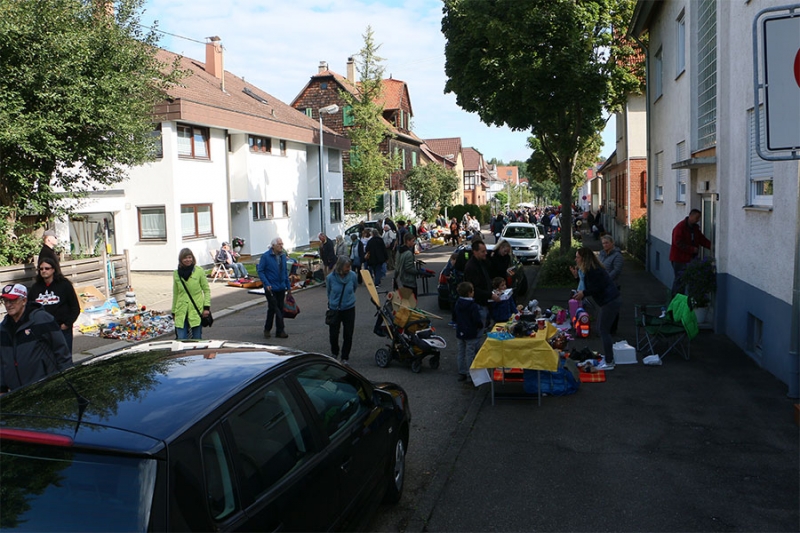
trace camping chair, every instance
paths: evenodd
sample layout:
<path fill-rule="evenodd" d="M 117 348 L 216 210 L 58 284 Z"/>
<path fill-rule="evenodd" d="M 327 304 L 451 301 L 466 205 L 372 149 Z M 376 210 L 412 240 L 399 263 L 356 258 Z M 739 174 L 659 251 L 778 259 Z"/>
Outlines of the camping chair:
<path fill-rule="evenodd" d="M 683 356 L 686 361 L 690 359 L 690 342 L 698 333 L 696 316 L 689 306 L 687 297 L 680 293 L 673 298 L 668 307 L 653 305 L 636 305 L 634 312 L 636 327 L 636 349 L 644 355 L 658 354 L 661 360 L 674 349 Z"/>
<path fill-rule="evenodd" d="M 229 281 L 235 281 L 232 275 L 233 269 L 228 267 L 225 262 L 217 260 L 217 256 L 218 250 L 211 250 L 210 253 L 212 257 L 213 267 L 211 274 L 213 284 L 219 277 Z"/>

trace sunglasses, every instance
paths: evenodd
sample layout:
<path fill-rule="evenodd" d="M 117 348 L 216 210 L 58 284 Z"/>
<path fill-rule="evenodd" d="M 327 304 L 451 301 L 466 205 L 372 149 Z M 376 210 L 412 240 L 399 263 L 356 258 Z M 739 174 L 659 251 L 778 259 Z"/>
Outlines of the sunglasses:
<path fill-rule="evenodd" d="M 38 268 L 38 271 L 42 272 L 43 271 L 47 271 L 54 270 L 54 268 L 50 267 L 45 267 L 43 266 Z"/>

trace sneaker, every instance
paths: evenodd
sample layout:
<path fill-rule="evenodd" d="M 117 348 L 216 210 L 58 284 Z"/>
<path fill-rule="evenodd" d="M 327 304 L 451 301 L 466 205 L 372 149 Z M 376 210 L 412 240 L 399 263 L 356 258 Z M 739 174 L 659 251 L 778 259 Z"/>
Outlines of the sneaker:
<path fill-rule="evenodd" d="M 271 338 L 271 334 L 270 331 L 266 330 L 264 330 L 263 334 L 264 338 Z"/>
<path fill-rule="evenodd" d="M 609 371 L 614 369 L 615 365 L 613 361 L 609 362 L 605 361 L 605 359 L 604 359 L 600 361 L 601 362 L 595 366 L 599 370 L 607 370 Z"/>
<path fill-rule="evenodd" d="M 342 365 L 345 366 L 350 366 L 349 359 L 343 359 L 341 362 Z"/>
<path fill-rule="evenodd" d="M 276 337 L 281 338 L 288 338 L 288 334 L 285 332 L 281 332 L 276 334 Z"/>
<path fill-rule="evenodd" d="M 453 321 L 450 321 L 448 324 L 448 326 L 455 328 L 457 327 L 457 323 Z"/>
<path fill-rule="evenodd" d="M 462 382 L 467 380 L 467 375 L 465 374 L 459 374 L 458 379 L 459 382 Z"/>

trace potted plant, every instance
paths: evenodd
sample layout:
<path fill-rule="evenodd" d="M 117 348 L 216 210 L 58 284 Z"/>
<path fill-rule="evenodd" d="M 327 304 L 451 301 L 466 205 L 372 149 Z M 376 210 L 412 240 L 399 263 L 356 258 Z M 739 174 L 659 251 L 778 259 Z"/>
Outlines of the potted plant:
<path fill-rule="evenodd" d="M 239 252 L 240 252 L 243 247 L 245 243 L 245 239 L 238 237 L 234 237 L 231 242 L 232 248 L 233 246 L 234 251 Z"/>
<path fill-rule="evenodd" d="M 687 266 L 682 275 L 682 280 L 685 284 L 687 296 L 690 304 L 693 309 L 702 308 L 707 308 L 711 301 L 711 295 L 716 289 L 716 271 L 713 259 L 709 258 L 695 258 Z"/>

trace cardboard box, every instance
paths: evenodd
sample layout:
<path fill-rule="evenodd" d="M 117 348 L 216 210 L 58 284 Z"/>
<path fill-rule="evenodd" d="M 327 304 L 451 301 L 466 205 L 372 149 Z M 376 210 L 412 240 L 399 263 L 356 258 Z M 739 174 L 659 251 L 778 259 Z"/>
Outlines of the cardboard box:
<path fill-rule="evenodd" d="M 621 341 L 613 345 L 614 359 L 615 364 L 637 364 L 638 362 L 635 348 L 629 345 L 625 341 Z"/>
<path fill-rule="evenodd" d="M 79 287 L 75 287 L 75 291 L 82 311 L 88 309 L 94 308 L 103 305 L 106 299 L 104 295 L 94 286 L 83 286 Z"/>

